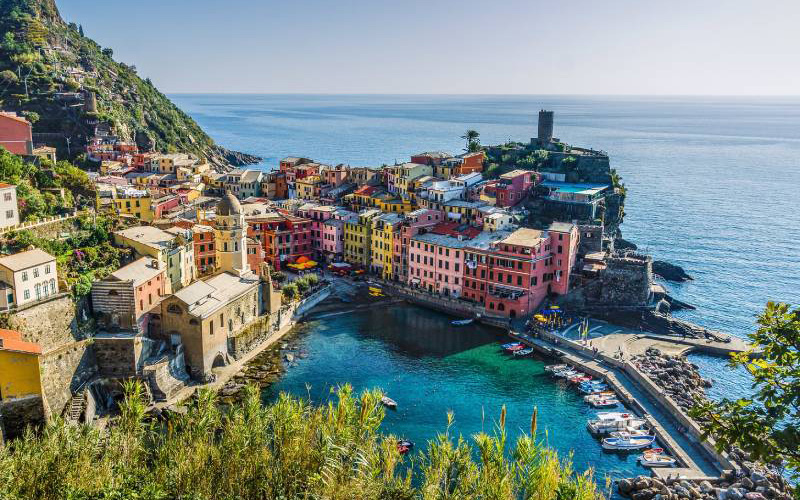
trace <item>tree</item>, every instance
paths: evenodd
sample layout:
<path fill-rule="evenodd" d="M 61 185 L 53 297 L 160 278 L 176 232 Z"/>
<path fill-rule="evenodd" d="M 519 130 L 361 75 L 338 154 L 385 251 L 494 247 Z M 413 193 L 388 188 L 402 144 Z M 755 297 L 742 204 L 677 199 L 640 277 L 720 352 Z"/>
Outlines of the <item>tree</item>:
<path fill-rule="evenodd" d="M 705 437 L 714 437 L 718 450 L 726 450 L 736 445 L 749 453 L 752 459 L 767 462 L 783 459 L 785 465 L 794 472 L 795 477 L 800 477 L 800 308 L 791 309 L 788 304 L 769 302 L 764 311 L 758 318 L 759 329 L 748 336 L 752 346 L 751 351 L 732 355 L 731 366 L 735 367 L 744 366 L 753 377 L 754 395 L 733 401 L 726 399 L 720 402 L 699 401 L 690 412 L 692 417 L 703 423 Z M 753 352 L 760 354 L 753 358 Z"/>
<path fill-rule="evenodd" d="M 461 136 L 462 139 L 465 139 L 466 143 L 465 151 L 470 152 L 477 151 L 480 147 L 480 142 L 479 138 L 480 136 L 479 132 L 470 129 L 466 131 L 464 135 Z"/>
<path fill-rule="evenodd" d="M 79 24 L 78 28 L 78 32 L 81 37 L 84 37 L 84 31 L 81 24 L 80 26 Z"/>
<path fill-rule="evenodd" d="M 102 53 L 109 58 L 113 58 L 113 49 L 109 48 L 104 48 L 103 50 L 102 48 Z"/>

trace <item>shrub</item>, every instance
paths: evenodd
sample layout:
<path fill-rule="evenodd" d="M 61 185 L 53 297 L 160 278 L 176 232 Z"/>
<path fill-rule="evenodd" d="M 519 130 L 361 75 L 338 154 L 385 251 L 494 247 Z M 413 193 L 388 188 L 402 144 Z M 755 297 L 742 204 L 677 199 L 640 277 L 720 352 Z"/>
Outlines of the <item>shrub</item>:
<path fill-rule="evenodd" d="M 295 283 L 290 283 L 282 287 L 282 291 L 283 297 L 290 301 L 294 300 L 299 294 L 298 287 Z"/>
<path fill-rule="evenodd" d="M 145 423 L 141 384 L 127 383 L 119 417 L 110 428 L 103 431 L 86 426 L 72 426 L 59 419 L 50 422 L 39 436 L 29 433 L 0 450 L 0 498 L 49 500 L 133 498 L 148 499 L 291 499 L 308 498 L 377 500 L 382 499 L 547 499 L 592 500 L 600 498 L 591 473 L 573 474 L 570 464 L 533 437 L 522 436 L 510 450 L 506 442 L 504 408 L 493 435 L 482 433 L 473 437 L 478 454 L 465 438 L 450 436 L 450 427 L 411 458 L 399 455 L 396 437 L 379 432 L 386 411 L 380 403 L 381 392 L 374 390 L 355 395 L 349 386 L 338 387 L 335 401 L 319 406 L 282 394 L 275 403 L 263 406 L 257 388 L 247 387 L 243 401 L 222 412 L 212 391 L 202 390 L 185 415 L 171 414 L 165 426 Z M 532 436 L 537 436 L 533 416 Z"/>

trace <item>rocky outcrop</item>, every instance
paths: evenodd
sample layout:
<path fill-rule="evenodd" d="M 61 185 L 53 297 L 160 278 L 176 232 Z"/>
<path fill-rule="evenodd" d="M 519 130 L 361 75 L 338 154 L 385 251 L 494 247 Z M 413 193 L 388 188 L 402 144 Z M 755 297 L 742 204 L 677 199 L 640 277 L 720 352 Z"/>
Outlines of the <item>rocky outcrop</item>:
<path fill-rule="evenodd" d="M 701 377 L 698 371 L 698 367 L 684 357 L 664 355 L 657 348 L 649 348 L 644 355 L 634 356 L 632 361 L 636 367 L 669 395 L 684 411 L 688 411 L 694 404 L 696 400 L 705 398 L 704 388 L 711 387 L 712 381 Z"/>
<path fill-rule="evenodd" d="M 212 150 L 216 156 L 222 159 L 226 163 L 235 167 L 250 165 L 258 163 L 263 160 L 263 158 L 253 155 L 230 150 L 226 148 L 217 145 Z"/>
<path fill-rule="evenodd" d="M 691 276 L 686 273 L 684 269 L 680 266 L 659 260 L 655 260 L 652 265 L 653 273 L 666 280 L 676 282 L 683 282 L 693 280 Z"/>

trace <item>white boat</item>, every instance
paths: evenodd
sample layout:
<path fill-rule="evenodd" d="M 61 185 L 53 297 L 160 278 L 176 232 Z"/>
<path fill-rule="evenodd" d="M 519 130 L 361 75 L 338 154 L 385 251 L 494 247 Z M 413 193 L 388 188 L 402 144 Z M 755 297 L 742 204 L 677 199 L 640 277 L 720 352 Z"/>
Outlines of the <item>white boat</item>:
<path fill-rule="evenodd" d="M 676 463 L 675 459 L 666 455 L 653 453 L 649 453 L 648 454 L 646 450 L 638 459 L 641 465 L 647 467 L 673 467 Z"/>
<path fill-rule="evenodd" d="M 576 375 L 580 373 L 573 369 L 569 368 L 562 370 L 553 372 L 553 375 L 560 378 L 568 378 Z"/>
<path fill-rule="evenodd" d="M 451 321 L 451 325 L 457 326 L 461 326 L 468 325 L 474 322 L 474 319 L 470 318 L 467 319 L 457 320 L 455 320 Z"/>
<path fill-rule="evenodd" d="M 627 419 L 635 417 L 634 413 L 626 412 L 597 412 L 597 419 Z"/>
<path fill-rule="evenodd" d="M 396 409 L 397 407 L 397 402 L 387 396 L 383 396 L 381 399 L 381 403 L 386 407 L 392 409 Z"/>
<path fill-rule="evenodd" d="M 532 348 L 526 348 L 528 349 L 524 349 L 517 351 L 513 352 L 513 355 L 518 356 L 525 356 L 530 354 L 534 351 L 533 350 Z"/>
<path fill-rule="evenodd" d="M 584 396 L 584 402 L 590 402 L 598 400 L 611 398 L 616 397 L 614 391 L 609 390 L 591 394 Z"/>
<path fill-rule="evenodd" d="M 632 450 L 644 448 L 651 445 L 655 441 L 655 436 L 645 436 L 631 437 L 627 432 L 622 432 L 620 437 L 616 437 L 604 438 L 602 441 L 602 446 L 604 449 L 615 450 Z"/>
<path fill-rule="evenodd" d="M 632 415 L 628 417 L 622 417 L 588 420 L 587 427 L 589 431 L 595 434 L 601 434 L 619 431 L 624 431 L 630 429 L 637 429 L 643 427 L 647 422 L 643 419 L 637 418 Z"/>
<path fill-rule="evenodd" d="M 609 408 L 617 406 L 621 402 L 615 398 L 610 398 L 606 399 L 602 399 L 596 400 L 589 402 L 590 405 L 595 408 Z"/>
<path fill-rule="evenodd" d="M 650 430 L 646 428 L 639 428 L 627 427 L 620 431 L 614 431 L 610 433 L 610 437 L 622 437 L 623 433 L 627 433 L 629 436 L 634 437 L 650 436 Z"/>
<path fill-rule="evenodd" d="M 563 370 L 570 367 L 567 366 L 569 365 L 561 364 L 559 365 L 549 365 L 544 367 L 544 370 L 548 372 L 552 373 Z"/>

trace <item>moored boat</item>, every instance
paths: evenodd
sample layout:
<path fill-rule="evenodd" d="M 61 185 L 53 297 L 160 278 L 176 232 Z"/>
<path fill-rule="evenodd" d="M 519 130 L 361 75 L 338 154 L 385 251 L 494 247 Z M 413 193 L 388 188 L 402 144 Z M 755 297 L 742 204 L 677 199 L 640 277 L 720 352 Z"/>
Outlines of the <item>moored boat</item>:
<path fill-rule="evenodd" d="M 522 346 L 524 347 L 522 343 L 518 342 L 514 342 L 512 343 L 508 343 L 501 345 L 501 348 L 506 349 L 514 348 L 514 347 L 518 346 Z"/>
<path fill-rule="evenodd" d="M 387 396 L 383 396 L 381 399 L 381 403 L 386 407 L 392 409 L 396 409 L 397 407 L 397 402 Z"/>
<path fill-rule="evenodd" d="M 474 322 L 474 319 L 470 318 L 466 319 L 456 320 L 451 321 L 451 325 L 457 326 L 461 326 L 468 325 Z"/>
<path fill-rule="evenodd" d="M 581 384 L 579 387 L 580 392 L 587 394 L 595 394 L 604 392 L 609 390 L 609 388 L 606 384 L 594 385 L 587 385 Z"/>
<path fill-rule="evenodd" d="M 564 364 L 561 364 L 557 365 L 549 365 L 544 367 L 545 372 L 553 373 L 557 371 L 560 371 L 564 369 L 569 368 L 568 365 Z"/>
<path fill-rule="evenodd" d="M 634 450 L 644 448 L 651 445 L 655 439 L 655 436 L 645 436 L 631 437 L 627 432 L 622 432 L 620 437 L 616 437 L 604 438 L 602 441 L 602 446 L 604 449 L 615 450 Z"/>
<path fill-rule="evenodd" d="M 616 396 L 615 392 L 610 390 L 606 390 L 608 391 L 604 391 L 584 396 L 584 401 L 589 402 L 596 400 L 603 399 L 611 398 Z"/>
<path fill-rule="evenodd" d="M 601 399 L 592 401 L 589 403 L 592 407 L 597 408 L 610 408 L 619 405 L 619 401 L 613 397 L 609 399 Z"/>
<path fill-rule="evenodd" d="M 397 446 L 398 452 L 402 455 L 403 455 L 409 452 L 414 447 L 414 443 L 410 441 L 406 440 L 400 440 L 397 442 Z"/>
<path fill-rule="evenodd" d="M 653 453 L 647 453 L 651 450 L 647 450 L 637 459 L 642 466 L 649 467 L 671 467 L 676 464 L 676 460 L 673 458 L 666 455 Z"/>
<path fill-rule="evenodd" d="M 530 354 L 534 351 L 533 350 L 532 348 L 526 348 L 514 352 L 512 353 L 516 356 L 525 356 Z"/>
<path fill-rule="evenodd" d="M 632 437 L 650 436 L 650 430 L 646 428 L 637 428 L 627 427 L 620 431 L 614 431 L 610 433 L 610 437 L 621 437 L 623 433 L 626 433 Z M 647 449 L 646 452 L 650 452 Z M 657 450 L 664 451 L 659 449 Z"/>

